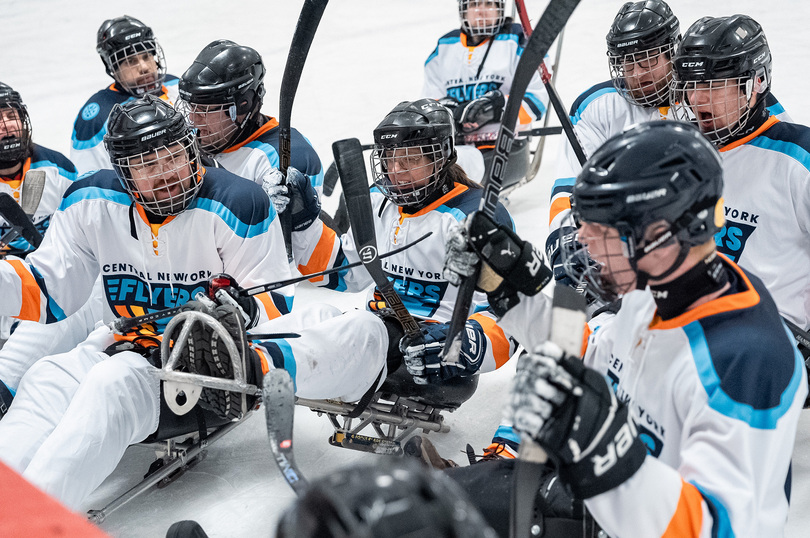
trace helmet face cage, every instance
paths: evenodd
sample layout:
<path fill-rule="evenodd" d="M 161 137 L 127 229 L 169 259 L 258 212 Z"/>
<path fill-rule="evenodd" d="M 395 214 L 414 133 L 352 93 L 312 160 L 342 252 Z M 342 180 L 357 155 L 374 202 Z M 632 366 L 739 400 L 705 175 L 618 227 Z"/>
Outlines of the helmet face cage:
<path fill-rule="evenodd" d="M 31 142 L 31 125 L 26 106 L 22 102 L 18 93 L 5 85 L 0 84 L 0 167 L 7 167 L 15 165 L 21 162 L 27 157 Z"/>
<path fill-rule="evenodd" d="M 180 99 L 175 106 L 186 118 L 189 123 L 195 130 L 201 151 L 210 154 L 217 154 L 228 148 L 238 136 L 241 130 L 237 118 L 237 107 L 235 103 L 217 104 L 199 104 Z"/>
<path fill-rule="evenodd" d="M 664 106 L 668 103 L 671 82 L 673 75 L 671 61 L 675 46 L 673 41 L 660 46 L 625 54 L 612 54 L 609 50 L 608 55 L 610 74 L 614 86 L 621 95 L 630 102 L 643 107 L 653 107 Z"/>
<path fill-rule="evenodd" d="M 610 229 L 606 226 L 604 234 L 600 237 L 585 237 L 580 235 L 579 223 L 573 214 L 569 214 L 560 225 L 573 231 L 560 237 L 560 251 L 564 271 L 574 284 L 576 289 L 588 297 L 609 303 L 614 301 L 635 288 L 636 274 L 629 263 L 625 252 L 610 252 L 607 245 L 607 235 Z M 595 245 L 594 250 L 602 253 L 597 260 L 592 258 L 587 245 Z"/>
<path fill-rule="evenodd" d="M 716 146 L 721 147 L 745 129 L 753 109 L 750 103 L 753 93 L 763 91 L 764 84 L 757 84 L 758 77 L 741 77 L 700 81 L 680 81 L 676 72 L 671 85 L 671 98 L 673 114 L 677 120 L 692 123 Z"/>
<path fill-rule="evenodd" d="M 398 206 L 419 206 L 433 193 L 440 183 L 440 173 L 447 161 L 441 144 L 435 142 L 420 145 L 412 144 L 393 146 L 375 144 L 370 159 L 373 181 L 385 197 Z"/>
<path fill-rule="evenodd" d="M 116 156 L 111 159 L 114 168 L 129 194 L 150 213 L 162 216 L 174 215 L 183 211 L 191 202 L 201 187 L 202 179 L 199 170 L 199 152 L 192 131 L 188 129 L 185 134 L 178 139 L 165 145 L 129 156 Z"/>
<path fill-rule="evenodd" d="M 102 59 L 115 80 L 126 92 L 136 96 L 160 90 L 165 79 L 166 71 L 166 62 L 162 48 L 155 37 L 132 43 L 112 51 L 105 51 L 101 53 Z"/>
<path fill-rule="evenodd" d="M 505 20 L 505 0 L 459 0 L 459 15 L 462 27 L 465 32 L 472 37 L 489 36 L 495 35 L 503 25 Z M 495 9 L 498 12 L 493 16 L 491 9 Z"/>

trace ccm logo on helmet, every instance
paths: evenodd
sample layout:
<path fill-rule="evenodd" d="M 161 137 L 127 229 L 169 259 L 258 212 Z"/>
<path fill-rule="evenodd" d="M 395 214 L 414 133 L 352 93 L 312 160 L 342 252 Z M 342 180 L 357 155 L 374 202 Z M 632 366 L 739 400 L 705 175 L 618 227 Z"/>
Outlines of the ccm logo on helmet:
<path fill-rule="evenodd" d="M 644 193 L 633 194 L 626 196 L 626 203 L 630 204 L 631 203 L 646 201 L 662 197 L 667 194 L 667 188 L 661 188 L 653 191 L 649 191 Z"/>
<path fill-rule="evenodd" d="M 166 129 L 162 129 L 153 133 L 147 134 L 141 137 L 139 141 L 145 141 L 156 137 L 166 133 Z"/>
<path fill-rule="evenodd" d="M 700 67 L 704 65 L 703 61 L 696 62 L 692 61 L 694 62 L 682 62 L 681 66 L 684 67 Z"/>
<path fill-rule="evenodd" d="M 399 137 L 397 133 L 392 133 L 390 134 L 384 134 L 380 136 L 380 139 L 383 140 L 395 138 Z"/>
<path fill-rule="evenodd" d="M 125 36 L 125 41 L 127 41 L 141 36 L 142 34 L 142 32 L 138 31 L 140 32 L 135 33 Z"/>

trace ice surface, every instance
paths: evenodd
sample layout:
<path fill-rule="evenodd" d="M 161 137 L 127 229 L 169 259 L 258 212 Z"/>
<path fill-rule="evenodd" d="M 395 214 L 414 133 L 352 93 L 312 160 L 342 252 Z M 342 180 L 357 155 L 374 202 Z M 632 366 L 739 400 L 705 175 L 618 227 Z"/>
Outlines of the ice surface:
<path fill-rule="evenodd" d="M 87 98 L 110 82 L 95 51 L 95 33 L 102 20 L 127 13 L 153 27 L 164 49 L 170 73 L 180 76 L 203 46 L 216 39 L 227 38 L 258 49 L 267 65 L 265 113 L 277 115 L 277 96 L 289 46 L 302 1 L 221 0 L 120 2 L 107 0 L 3 0 L 2 5 L 4 28 L 0 35 L 0 79 L 18 89 L 31 112 L 35 142 L 68 154 L 73 120 Z M 331 143 L 340 138 L 357 137 L 368 143 L 373 128 L 398 101 L 420 97 L 423 63 L 439 37 L 457 25 L 455 0 L 333 0 L 324 14 L 301 79 L 291 122 L 312 141 L 326 167 L 331 161 Z M 199 520 L 211 537 L 272 536 L 277 517 L 294 496 L 280 475 L 267 449 L 263 413 L 257 413 L 223 440 L 209 448 L 207 458 L 166 488 L 150 491 L 112 514 L 101 526 L 114 537 L 163 536 L 172 522 L 183 519 Z M 760 21 L 768 35 L 774 56 L 774 92 L 796 121 L 810 124 L 810 113 L 802 107 L 807 89 L 809 3 L 798 0 L 763 2 L 759 0 L 669 1 L 684 29 L 700 16 L 745 13 Z M 591 85 L 608 79 L 604 37 L 621 0 L 583 0 L 566 28 L 557 88 L 566 106 Z M 447 418 L 451 433 L 430 436 L 444 456 L 464 461 L 461 451 L 467 441 L 480 450 L 489 440 L 499 420 L 501 407 L 514 365 L 508 365 L 499 372 L 483 376 L 475 396 Z M 332 431 L 327 419 L 300 407 L 295 416 L 296 459 L 302 471 L 312 479 L 340 467 L 376 456 L 331 447 L 325 441 Z M 542 243 L 547 230 L 548 200 L 559 138 L 550 138 L 537 180 L 514 193 L 509 207 L 521 236 Z M 810 427 L 806 413 L 802 418 L 793 471 L 793 503 L 787 536 L 805 536 L 810 517 L 810 451 L 804 448 Z M 114 473 L 87 502 L 85 509 L 98 508 L 139 480 L 153 459 L 150 450 L 133 446 Z M 347 307 L 361 306 L 361 296 L 325 292 L 301 285 L 295 302 L 328 301 Z M 528 0 L 529 11 L 535 22 L 547 1 Z M 328 211 L 335 208 L 336 197 L 324 201 Z M 634 507 L 627 517 L 637 517 L 644 507 Z"/>

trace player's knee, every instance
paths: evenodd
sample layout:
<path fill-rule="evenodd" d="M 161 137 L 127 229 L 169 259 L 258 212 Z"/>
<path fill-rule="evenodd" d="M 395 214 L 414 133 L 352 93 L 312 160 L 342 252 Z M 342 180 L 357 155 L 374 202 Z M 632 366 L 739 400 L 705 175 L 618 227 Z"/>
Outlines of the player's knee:
<path fill-rule="evenodd" d="M 311 319 L 313 324 L 328 320 L 341 315 L 342 313 L 341 309 L 333 305 L 325 303 L 317 304 L 307 307 L 307 317 Z"/>

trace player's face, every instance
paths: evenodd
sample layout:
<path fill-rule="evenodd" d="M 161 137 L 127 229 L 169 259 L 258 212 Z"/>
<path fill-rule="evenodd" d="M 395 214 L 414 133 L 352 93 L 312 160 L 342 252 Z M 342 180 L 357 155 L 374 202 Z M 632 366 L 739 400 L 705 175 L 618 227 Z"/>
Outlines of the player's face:
<path fill-rule="evenodd" d="M 129 169 L 131 177 L 139 194 L 148 202 L 156 202 L 174 199 L 183 199 L 185 193 L 189 190 L 193 179 L 192 168 L 184 145 L 177 143 L 160 149 L 138 155 L 129 159 Z"/>
<path fill-rule="evenodd" d="M 424 153 L 423 147 L 406 147 L 386 151 L 383 156 L 388 178 L 392 184 L 403 194 L 427 186 L 435 171 L 432 155 Z"/>
<path fill-rule="evenodd" d="M 146 87 L 155 84 L 158 78 L 158 65 L 155 56 L 149 52 L 131 53 L 118 62 L 115 79 L 127 88 Z"/>
<path fill-rule="evenodd" d="M 219 153 L 231 138 L 238 127 L 237 123 L 231 116 L 229 105 L 206 105 L 191 103 L 187 103 L 184 112 L 187 116 L 189 122 L 197 131 L 197 136 L 202 150 L 209 153 Z M 238 122 L 242 118 L 236 117 Z"/>
<path fill-rule="evenodd" d="M 0 139 L 8 137 L 22 137 L 23 123 L 18 110 L 10 107 L 2 107 L 0 110 Z"/>
<path fill-rule="evenodd" d="M 707 82 L 689 83 L 685 93 L 690 109 L 696 120 L 701 131 L 705 133 L 715 132 L 719 130 L 734 127 L 740 120 L 742 113 L 750 106 L 738 79 L 722 79 Z M 752 96 L 750 105 L 756 99 Z"/>
<path fill-rule="evenodd" d="M 627 257 L 624 256 L 623 244 L 617 229 L 596 223 L 581 222 L 578 231 L 578 241 L 586 246 L 591 258 L 600 265 L 600 276 L 602 280 L 602 285 L 613 290 L 618 296 L 635 288 L 636 276 Z"/>
<path fill-rule="evenodd" d="M 486 0 L 470 0 L 468 3 L 466 18 L 471 28 L 477 29 L 482 32 L 487 33 L 496 26 L 499 19 L 500 13 L 499 2 Z"/>
<path fill-rule="evenodd" d="M 625 55 L 622 62 L 624 82 L 632 97 L 638 101 L 643 101 L 647 98 L 667 92 L 671 77 L 672 67 L 671 61 L 667 54 L 658 49 Z"/>

